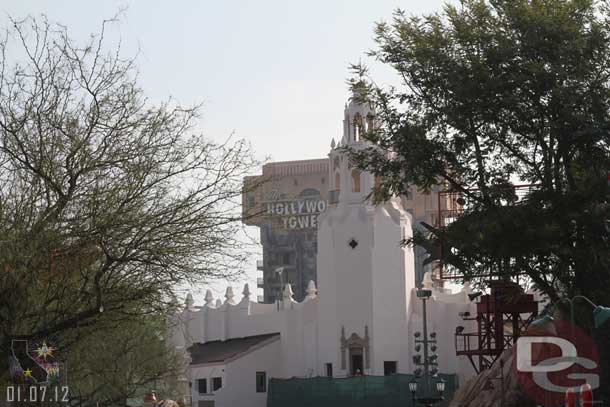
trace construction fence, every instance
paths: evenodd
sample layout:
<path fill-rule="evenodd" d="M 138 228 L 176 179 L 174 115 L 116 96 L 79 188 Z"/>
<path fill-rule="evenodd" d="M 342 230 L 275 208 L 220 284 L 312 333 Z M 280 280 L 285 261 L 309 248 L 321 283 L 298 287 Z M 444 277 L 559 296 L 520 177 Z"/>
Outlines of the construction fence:
<path fill-rule="evenodd" d="M 413 375 L 398 374 L 387 376 L 358 376 L 346 378 L 317 377 L 311 378 L 270 379 L 267 400 L 267 407 L 359 407 L 414 407 L 409 389 L 409 382 L 413 379 Z M 445 400 L 450 400 L 458 385 L 456 375 L 439 375 L 446 383 L 444 395 Z M 423 392 L 418 391 L 417 396 L 424 397 Z M 422 379 L 419 379 L 420 391 L 422 386 Z M 433 391 L 434 395 L 439 394 Z"/>

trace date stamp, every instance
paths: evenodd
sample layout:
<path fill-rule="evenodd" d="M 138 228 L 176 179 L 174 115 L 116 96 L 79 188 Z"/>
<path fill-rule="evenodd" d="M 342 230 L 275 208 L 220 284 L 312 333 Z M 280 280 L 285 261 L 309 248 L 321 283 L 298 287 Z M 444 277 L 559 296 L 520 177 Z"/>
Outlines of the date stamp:
<path fill-rule="evenodd" d="M 11 385 L 6 387 L 5 402 L 20 406 L 27 406 L 28 404 L 37 405 L 66 405 L 69 401 L 69 386 L 51 386 L 29 385 Z"/>

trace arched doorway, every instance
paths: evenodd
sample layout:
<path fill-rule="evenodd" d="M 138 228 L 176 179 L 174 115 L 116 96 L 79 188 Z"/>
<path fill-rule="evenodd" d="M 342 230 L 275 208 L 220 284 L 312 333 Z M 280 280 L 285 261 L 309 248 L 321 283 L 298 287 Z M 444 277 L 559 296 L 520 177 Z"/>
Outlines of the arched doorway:
<path fill-rule="evenodd" d="M 341 335 L 341 368 L 348 371 L 347 373 L 352 376 L 364 374 L 366 369 L 370 368 L 369 340 L 368 331 L 368 326 L 365 326 L 365 332 L 364 337 L 360 337 L 357 333 L 352 333 L 349 338 L 345 338 L 345 330 L 342 326 Z"/>

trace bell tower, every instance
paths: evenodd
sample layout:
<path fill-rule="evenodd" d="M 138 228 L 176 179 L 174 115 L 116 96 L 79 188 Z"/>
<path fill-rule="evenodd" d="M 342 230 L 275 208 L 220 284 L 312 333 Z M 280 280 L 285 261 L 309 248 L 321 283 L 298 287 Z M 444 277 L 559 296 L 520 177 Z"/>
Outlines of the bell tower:
<path fill-rule="evenodd" d="M 365 133 L 372 130 L 374 126 L 374 111 L 369 103 L 353 96 L 344 108 L 343 135 L 339 143 L 333 139 L 331 143 L 329 175 L 331 194 L 331 204 L 348 203 L 362 203 L 374 186 L 374 179 L 371 174 L 362 172 L 350 164 L 346 148 L 361 149 L 371 145 L 363 137 Z"/>
<path fill-rule="evenodd" d="M 333 345 L 319 349 L 318 367 L 332 363 L 338 375 L 350 375 L 359 370 L 364 374 L 383 375 L 384 362 L 396 362 L 400 372 L 408 366 L 406 343 L 406 321 L 408 297 L 414 284 L 414 260 L 412 248 L 400 246 L 401 241 L 412 236 L 411 217 L 403 208 L 398 197 L 380 205 L 373 205 L 367 198 L 374 186 L 374 178 L 371 173 L 359 170 L 350 163 L 348 148 L 355 150 L 372 147 L 362 136 L 374 126 L 374 112 L 370 105 L 352 97 L 344 110 L 343 135 L 339 143 L 332 141 L 329 156 L 330 204 L 325 212 L 319 216 L 317 265 L 320 309 L 325 311 L 319 322 L 319 343 Z"/>

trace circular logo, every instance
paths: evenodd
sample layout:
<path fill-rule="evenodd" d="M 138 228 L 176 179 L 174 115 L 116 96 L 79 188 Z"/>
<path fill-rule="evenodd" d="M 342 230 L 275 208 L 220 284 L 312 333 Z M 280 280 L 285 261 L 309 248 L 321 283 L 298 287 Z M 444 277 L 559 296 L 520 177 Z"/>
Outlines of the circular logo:
<path fill-rule="evenodd" d="M 545 406 L 554 406 L 563 405 L 566 393 L 569 389 L 577 388 L 586 383 L 590 385 L 593 390 L 599 387 L 599 355 L 593 339 L 577 326 L 561 320 L 548 320 L 545 324 L 529 327 L 525 334 L 517 340 L 513 362 L 513 368 L 522 391 L 539 404 Z"/>

